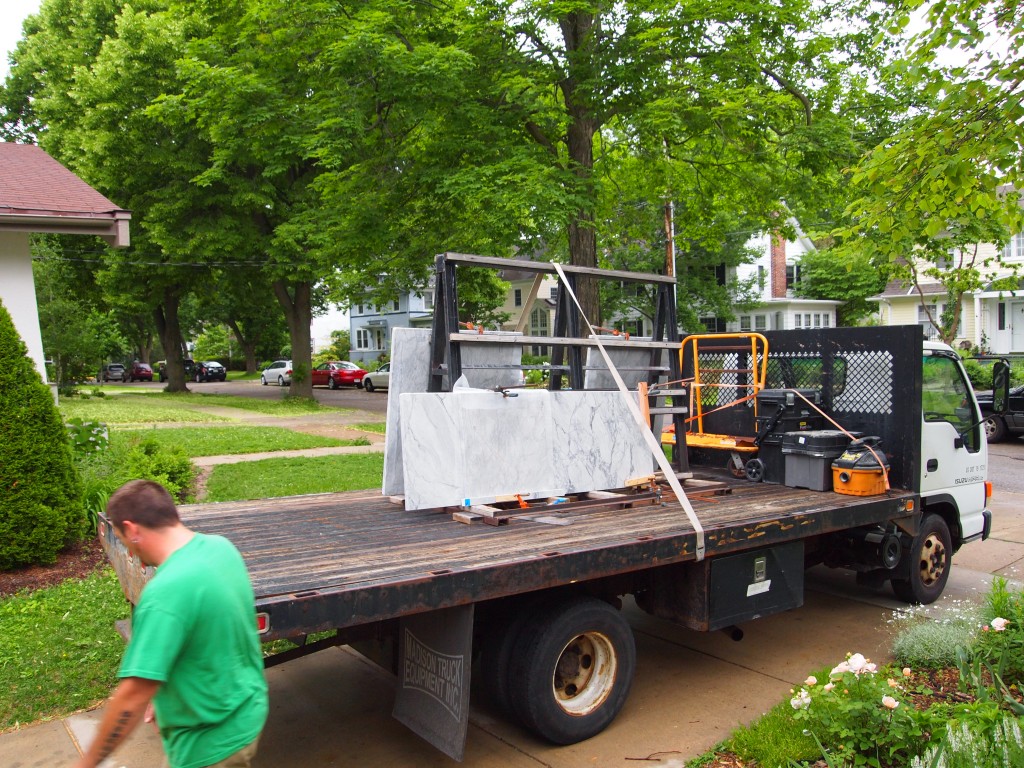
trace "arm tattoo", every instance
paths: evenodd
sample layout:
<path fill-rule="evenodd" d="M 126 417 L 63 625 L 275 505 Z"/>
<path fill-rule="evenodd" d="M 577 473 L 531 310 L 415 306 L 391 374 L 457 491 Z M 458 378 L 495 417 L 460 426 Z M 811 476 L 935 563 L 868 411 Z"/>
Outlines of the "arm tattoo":
<path fill-rule="evenodd" d="M 101 748 L 99 757 L 101 761 L 111 754 L 123 738 L 127 725 L 131 718 L 132 713 L 129 711 L 122 711 L 118 717 L 113 728 L 106 738 Z"/>

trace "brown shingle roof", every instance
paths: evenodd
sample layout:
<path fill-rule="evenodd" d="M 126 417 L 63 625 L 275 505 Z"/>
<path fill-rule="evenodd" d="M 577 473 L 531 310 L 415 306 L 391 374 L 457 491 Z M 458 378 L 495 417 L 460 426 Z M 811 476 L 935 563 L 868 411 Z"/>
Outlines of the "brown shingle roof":
<path fill-rule="evenodd" d="M 128 222 L 131 217 L 128 211 L 120 208 L 35 145 L 0 142 L 0 231 L 33 232 L 97 235 L 116 247 L 126 247 L 129 242 Z"/>
<path fill-rule="evenodd" d="M 121 209 L 35 145 L 0 142 L 0 208 L 7 212 L 68 214 L 110 214 Z"/>

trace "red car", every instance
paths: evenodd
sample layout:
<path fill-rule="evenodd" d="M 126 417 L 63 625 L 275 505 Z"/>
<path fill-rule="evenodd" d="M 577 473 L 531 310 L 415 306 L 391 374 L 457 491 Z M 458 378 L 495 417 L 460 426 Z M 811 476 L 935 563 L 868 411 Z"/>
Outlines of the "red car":
<path fill-rule="evenodd" d="M 153 381 L 153 370 L 149 364 L 137 361 L 133 361 L 130 365 L 126 367 L 125 379 L 129 382 L 136 381 Z"/>
<path fill-rule="evenodd" d="M 326 386 L 331 389 L 335 389 L 343 385 L 362 387 L 362 380 L 367 371 L 348 361 L 334 361 L 320 364 L 312 370 L 312 386 Z"/>

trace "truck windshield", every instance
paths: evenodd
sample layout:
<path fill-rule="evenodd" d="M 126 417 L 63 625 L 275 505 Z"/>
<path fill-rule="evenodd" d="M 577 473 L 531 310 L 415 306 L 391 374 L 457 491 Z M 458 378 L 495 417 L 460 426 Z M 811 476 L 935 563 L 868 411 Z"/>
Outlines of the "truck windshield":
<path fill-rule="evenodd" d="M 962 435 L 967 449 L 972 452 L 978 450 L 980 438 L 979 420 L 973 405 L 973 399 L 970 395 L 970 384 L 964 379 L 961 367 L 955 360 L 941 355 L 926 355 L 923 362 L 922 397 L 923 416 L 926 422 L 948 421 Z"/>

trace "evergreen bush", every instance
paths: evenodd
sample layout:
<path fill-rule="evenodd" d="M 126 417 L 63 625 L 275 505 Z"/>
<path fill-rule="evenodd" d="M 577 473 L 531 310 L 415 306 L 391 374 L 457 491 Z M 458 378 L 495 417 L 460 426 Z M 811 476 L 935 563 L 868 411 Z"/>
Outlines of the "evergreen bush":
<path fill-rule="evenodd" d="M 52 563 L 67 544 L 81 537 L 85 522 L 80 486 L 67 433 L 49 389 L 34 366 L 6 308 L 0 302 L 0 571 L 26 565 Z"/>

